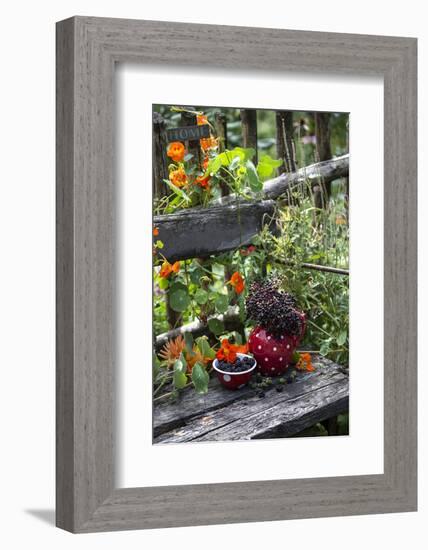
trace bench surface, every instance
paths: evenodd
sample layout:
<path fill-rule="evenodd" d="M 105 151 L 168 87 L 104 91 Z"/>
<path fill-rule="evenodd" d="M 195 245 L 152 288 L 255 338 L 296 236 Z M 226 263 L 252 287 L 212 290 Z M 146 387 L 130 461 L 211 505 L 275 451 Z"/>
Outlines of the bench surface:
<path fill-rule="evenodd" d="M 316 371 L 310 373 L 297 371 L 294 383 L 283 385 L 283 391 L 279 392 L 272 386 L 265 390 L 265 397 L 258 397 L 255 390 L 248 386 L 237 390 L 229 390 L 220 385 L 216 377 L 210 380 L 209 391 L 206 395 L 199 395 L 191 388 L 187 388 L 182 391 L 176 401 L 172 402 L 167 398 L 156 403 L 153 411 L 155 444 L 208 441 L 246 440 L 292 436 L 313 425 L 348 410 L 349 400 L 349 377 L 346 369 L 323 357 L 314 355 L 311 359 Z"/>

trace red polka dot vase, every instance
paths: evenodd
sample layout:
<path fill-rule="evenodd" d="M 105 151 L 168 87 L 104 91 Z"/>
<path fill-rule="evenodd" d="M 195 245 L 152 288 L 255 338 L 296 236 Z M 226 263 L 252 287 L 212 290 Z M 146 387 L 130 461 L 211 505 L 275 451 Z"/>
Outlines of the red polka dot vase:
<path fill-rule="evenodd" d="M 301 314 L 303 323 L 302 326 L 302 333 L 298 336 L 292 336 L 285 334 L 279 337 L 275 337 L 260 326 L 255 327 L 248 338 L 249 350 L 253 355 L 257 362 L 260 373 L 265 376 L 277 376 L 283 374 L 285 370 L 291 362 L 292 358 L 297 346 L 304 335 L 305 327 L 305 315 Z"/>

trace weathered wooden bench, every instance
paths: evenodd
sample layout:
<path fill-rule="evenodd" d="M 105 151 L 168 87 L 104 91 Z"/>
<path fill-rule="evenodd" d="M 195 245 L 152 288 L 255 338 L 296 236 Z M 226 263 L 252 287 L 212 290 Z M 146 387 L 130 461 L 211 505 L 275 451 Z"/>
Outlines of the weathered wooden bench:
<path fill-rule="evenodd" d="M 297 371 L 294 383 L 283 385 L 283 392 L 278 392 L 273 386 L 265 390 L 265 396 L 261 398 L 248 386 L 236 391 L 228 390 L 221 386 L 216 378 L 211 379 L 208 395 L 199 396 L 190 388 L 185 388 L 173 404 L 167 397 L 154 405 L 154 443 L 158 444 L 190 442 L 244 440 L 284 437 L 292 436 L 315 424 L 336 416 L 348 410 L 349 396 L 349 377 L 346 369 L 321 356 L 313 356 L 314 373 Z"/>

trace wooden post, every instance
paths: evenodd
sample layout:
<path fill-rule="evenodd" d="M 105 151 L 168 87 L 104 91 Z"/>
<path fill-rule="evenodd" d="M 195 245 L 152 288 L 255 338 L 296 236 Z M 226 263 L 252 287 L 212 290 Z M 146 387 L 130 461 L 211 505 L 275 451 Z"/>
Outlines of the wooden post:
<path fill-rule="evenodd" d="M 258 156 L 257 151 L 257 111 L 254 109 L 241 109 L 240 112 L 242 126 L 243 148 L 254 148 L 256 152 L 253 160 L 256 165 Z"/>
<path fill-rule="evenodd" d="M 168 189 L 163 180 L 168 178 L 168 162 L 166 154 L 167 145 L 166 134 L 166 126 L 163 118 L 158 112 L 153 112 L 153 133 L 152 137 L 153 143 L 153 157 L 152 161 L 153 187 L 153 201 L 160 198 L 168 193 Z"/>
<path fill-rule="evenodd" d="M 186 147 L 189 153 L 193 155 L 196 162 L 200 165 L 201 161 L 200 149 L 200 145 L 199 140 L 192 140 L 187 142 L 186 143 Z M 192 126 L 197 124 L 197 118 L 195 114 L 187 112 L 181 112 L 181 119 L 180 126 Z M 189 110 L 194 110 L 194 107 L 189 107 Z"/>
<path fill-rule="evenodd" d="M 330 142 L 331 133 L 330 130 L 330 113 L 320 112 L 316 112 L 314 115 L 315 122 L 316 142 L 316 147 L 319 158 L 316 161 L 321 161 L 330 160 L 332 157 Z M 327 197 L 330 197 L 331 186 L 331 182 L 327 182 L 326 187 Z"/>
<path fill-rule="evenodd" d="M 223 152 L 228 147 L 227 136 L 227 123 L 226 116 L 220 112 L 215 113 L 215 123 L 217 135 L 219 139 L 219 152 Z"/>
<path fill-rule="evenodd" d="M 297 167 L 293 136 L 293 111 L 276 111 L 276 134 L 277 154 L 278 158 L 283 160 L 283 164 L 278 169 L 278 173 L 279 175 L 283 173 L 296 171 Z"/>
<path fill-rule="evenodd" d="M 219 152 L 223 152 L 227 147 L 227 123 L 225 115 L 219 112 L 215 113 L 215 125 L 216 129 L 217 137 L 219 141 Z M 220 180 L 220 184 L 221 192 L 222 196 L 227 196 L 230 192 L 229 188 L 226 183 L 222 180 Z"/>

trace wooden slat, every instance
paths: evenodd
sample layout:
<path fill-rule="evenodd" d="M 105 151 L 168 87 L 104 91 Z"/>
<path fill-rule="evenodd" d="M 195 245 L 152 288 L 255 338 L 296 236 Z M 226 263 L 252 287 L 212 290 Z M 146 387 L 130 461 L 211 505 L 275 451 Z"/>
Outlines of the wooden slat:
<path fill-rule="evenodd" d="M 344 380 L 347 385 L 348 377 L 339 366 L 324 358 L 316 356 L 312 359 L 317 370 L 313 373 L 306 373 L 298 372 L 296 380 L 293 384 L 287 385 L 281 394 L 271 389 L 263 399 L 254 396 L 254 391 L 248 386 L 236 391 L 230 391 L 221 386 L 216 378 L 211 379 L 209 393 L 202 398 L 189 388 L 182 392 L 178 401 L 171 404 L 168 398 L 154 407 L 154 442 L 175 442 L 192 440 L 203 435 L 203 430 L 221 429 L 225 424 L 242 418 L 244 408 L 246 416 L 251 411 L 255 413 L 260 412 L 279 403 L 302 398 L 310 393 L 330 385 Z M 237 404 L 242 401 L 242 406 Z M 296 426 L 298 418 L 295 418 Z"/>
<path fill-rule="evenodd" d="M 317 389 L 311 389 L 298 397 L 291 399 L 284 392 L 279 394 L 271 389 L 269 400 L 254 397 L 246 402 L 239 402 L 233 411 L 221 411 L 234 414 L 225 425 L 215 430 L 210 430 L 198 437 L 196 441 L 223 441 L 260 439 L 291 436 L 325 419 L 338 414 L 348 409 L 349 399 L 349 385 L 346 377 L 339 374 L 332 378 L 332 382 Z M 274 406 L 270 401 L 278 401 Z M 278 395 L 283 397 L 278 399 Z"/>
<path fill-rule="evenodd" d="M 154 223 L 159 230 L 159 238 L 165 244 L 162 253 L 170 262 L 196 257 L 203 258 L 231 250 L 248 243 L 254 235 L 260 231 L 265 223 L 269 223 L 273 227 L 272 219 L 274 214 L 275 206 L 275 201 L 262 201 L 258 202 L 241 202 L 226 206 L 215 206 L 207 208 L 198 208 L 186 209 L 170 215 L 155 216 Z"/>

